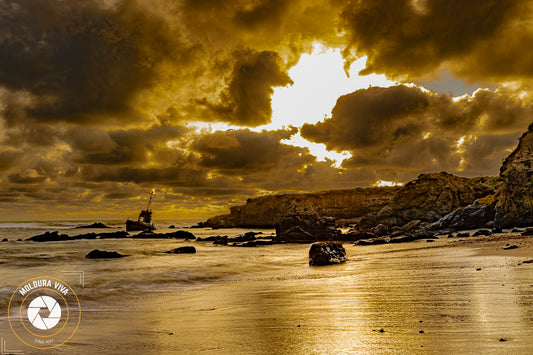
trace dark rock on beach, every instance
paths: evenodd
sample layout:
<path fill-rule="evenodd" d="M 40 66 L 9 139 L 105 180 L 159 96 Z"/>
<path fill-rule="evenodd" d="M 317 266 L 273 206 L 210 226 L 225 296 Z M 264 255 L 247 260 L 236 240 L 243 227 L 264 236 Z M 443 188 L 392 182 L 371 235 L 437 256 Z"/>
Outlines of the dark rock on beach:
<path fill-rule="evenodd" d="M 196 239 L 196 236 L 192 233 L 187 231 L 179 230 L 177 231 L 163 234 L 164 236 L 168 238 L 183 239 Z"/>
<path fill-rule="evenodd" d="M 73 240 L 67 235 L 63 234 L 59 234 L 58 230 L 53 232 L 46 232 L 43 234 L 34 236 L 27 239 L 25 240 L 39 242 L 62 241 Z"/>
<path fill-rule="evenodd" d="M 533 236 L 533 228 L 527 228 L 525 231 L 521 232 L 521 236 Z"/>
<path fill-rule="evenodd" d="M 166 233 L 155 233 L 150 230 L 146 230 L 132 236 L 131 238 L 140 239 L 196 239 L 195 235 L 187 231 L 178 230 L 178 231 Z"/>
<path fill-rule="evenodd" d="M 341 243 L 337 242 L 320 242 L 312 244 L 309 253 L 309 265 L 314 266 L 319 266 L 335 264 L 345 262 L 347 258 L 345 250 Z"/>
<path fill-rule="evenodd" d="M 218 235 L 216 236 L 211 236 L 202 238 L 200 237 L 196 239 L 198 241 L 213 242 L 222 238 L 223 238 L 222 236 Z M 226 238 L 228 237 L 226 236 L 225 236 Z"/>
<path fill-rule="evenodd" d="M 228 236 L 223 236 L 215 239 L 213 243 L 215 245 L 228 245 Z"/>
<path fill-rule="evenodd" d="M 256 240 L 255 233 L 251 232 L 252 233 L 246 233 L 243 235 L 233 238 L 229 238 L 228 241 L 231 242 L 247 242 Z"/>
<path fill-rule="evenodd" d="M 404 224 L 401 228 L 401 230 L 405 232 L 410 231 L 417 228 L 421 223 L 422 221 L 418 219 L 414 219 L 416 220 L 413 220 Z"/>
<path fill-rule="evenodd" d="M 258 246 L 271 245 L 276 244 L 276 242 L 271 240 L 255 240 L 246 242 L 238 243 L 234 243 L 230 246 L 241 247 L 254 247 Z"/>
<path fill-rule="evenodd" d="M 4 238 L 3 237 L 2 242 L 8 242 L 9 241 L 8 238 Z"/>
<path fill-rule="evenodd" d="M 404 234 L 397 237 L 391 238 L 389 242 L 390 243 L 403 243 L 410 242 L 414 241 L 418 239 L 417 237 L 411 234 Z"/>
<path fill-rule="evenodd" d="M 426 229 L 435 230 L 442 230 L 448 228 L 459 230 L 482 228 L 494 219 L 495 213 L 494 208 L 487 204 L 482 204 L 474 203 L 463 208 L 459 208 L 441 218 L 437 221 L 429 225 Z"/>
<path fill-rule="evenodd" d="M 128 232 L 124 231 L 116 231 L 118 232 L 100 233 L 98 234 L 100 239 L 121 239 L 130 237 L 130 235 Z"/>
<path fill-rule="evenodd" d="M 356 241 L 361 240 L 372 239 L 376 238 L 380 235 L 384 235 L 382 234 L 375 234 L 370 232 L 362 231 L 351 231 L 343 235 L 343 241 Z"/>
<path fill-rule="evenodd" d="M 482 229 L 477 231 L 473 234 L 474 238 L 476 236 L 488 236 L 492 235 L 492 232 L 490 230 L 484 229 Z"/>
<path fill-rule="evenodd" d="M 95 222 L 95 223 L 89 225 L 85 225 L 74 227 L 78 229 L 89 228 L 111 228 L 100 222 Z"/>
<path fill-rule="evenodd" d="M 278 235 L 278 240 L 285 242 L 294 243 L 307 243 L 319 240 L 318 236 L 315 236 L 305 230 L 300 226 L 295 226 L 286 230 L 281 234 Z"/>
<path fill-rule="evenodd" d="M 99 234 L 93 233 L 85 233 L 87 234 L 82 234 L 70 237 L 74 240 L 89 239 L 97 239 L 98 235 Z"/>
<path fill-rule="evenodd" d="M 369 245 L 374 245 L 387 244 L 388 242 L 388 240 L 384 238 L 377 238 L 373 239 L 367 239 L 359 240 L 354 243 L 356 245 L 362 246 Z"/>
<path fill-rule="evenodd" d="M 319 241 L 338 240 L 341 234 L 335 227 L 335 218 L 331 217 L 319 217 L 316 213 L 303 212 L 286 215 L 280 218 L 279 221 L 276 225 L 276 230 L 277 240 L 284 242 L 305 243 Z"/>
<path fill-rule="evenodd" d="M 370 231 L 378 236 L 383 236 L 389 234 L 391 229 L 390 230 L 389 226 L 383 224 L 379 224 L 370 230 Z"/>
<path fill-rule="evenodd" d="M 88 233 L 76 235 L 72 237 L 64 234 L 59 234 L 59 231 L 49 232 L 29 238 L 26 240 L 39 242 L 58 241 L 78 240 L 85 239 L 122 239 L 126 238 L 139 239 L 197 239 L 191 232 L 179 230 L 178 231 L 167 233 L 154 233 L 151 231 L 144 231 L 136 235 L 131 236 L 127 231 L 122 231 L 95 233 Z"/>
<path fill-rule="evenodd" d="M 177 254 L 190 253 L 188 254 L 196 253 L 196 250 L 194 246 L 182 246 L 184 247 L 179 247 L 166 252 L 167 253 Z"/>
<path fill-rule="evenodd" d="M 91 259 L 96 259 L 117 258 L 121 258 L 127 256 L 114 251 L 104 251 L 96 249 L 88 253 L 85 257 Z"/>

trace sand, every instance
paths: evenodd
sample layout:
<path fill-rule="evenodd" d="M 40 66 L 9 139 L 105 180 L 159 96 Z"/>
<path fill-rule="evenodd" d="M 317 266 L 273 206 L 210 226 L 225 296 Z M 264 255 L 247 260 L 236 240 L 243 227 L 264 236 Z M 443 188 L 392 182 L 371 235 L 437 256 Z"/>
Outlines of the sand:
<path fill-rule="evenodd" d="M 284 267 L 252 270 L 243 277 L 176 292 L 145 292 L 110 298 L 84 312 L 79 330 L 73 338 L 53 353 L 66 354 L 104 353 L 109 354 L 335 354 L 411 354 L 415 353 L 460 354 L 520 354 L 533 353 L 533 263 L 523 263 L 533 259 L 533 239 L 504 234 L 496 236 L 461 240 L 443 238 L 431 243 L 423 241 L 396 245 L 356 246 L 345 244 L 350 261 L 340 265 L 310 268 L 307 264 L 308 245 L 279 245 L 260 248 L 258 258 L 275 253 L 286 255 L 289 261 Z M 239 265 L 238 254 L 248 252 L 240 248 L 232 248 L 235 252 L 235 268 Z M 501 249 L 509 244 L 519 246 L 513 250 Z"/>

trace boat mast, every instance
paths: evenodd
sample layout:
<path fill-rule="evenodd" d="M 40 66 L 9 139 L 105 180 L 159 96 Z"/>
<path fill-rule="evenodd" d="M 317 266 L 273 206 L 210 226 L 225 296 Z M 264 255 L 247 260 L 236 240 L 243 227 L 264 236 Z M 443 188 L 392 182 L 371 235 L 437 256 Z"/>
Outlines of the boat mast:
<path fill-rule="evenodd" d="M 151 193 L 145 193 L 147 194 L 151 195 L 150 196 L 147 207 L 146 211 L 147 210 L 148 212 L 151 203 L 152 197 L 154 193 L 154 191 L 149 192 Z"/>

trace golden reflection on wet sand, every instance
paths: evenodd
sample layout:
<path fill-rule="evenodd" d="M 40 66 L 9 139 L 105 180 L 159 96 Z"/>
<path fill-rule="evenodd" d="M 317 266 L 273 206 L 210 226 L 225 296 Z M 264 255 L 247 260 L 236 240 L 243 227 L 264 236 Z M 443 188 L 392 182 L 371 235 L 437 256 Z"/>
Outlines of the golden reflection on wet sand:
<path fill-rule="evenodd" d="M 239 265 L 238 253 L 250 253 L 259 261 L 263 255 L 279 253 L 279 264 L 262 269 L 247 263 L 251 271 L 240 279 L 215 283 L 207 287 L 183 291 L 132 295 L 110 300 L 106 310 L 86 312 L 76 339 L 58 350 L 63 353 L 84 351 L 89 349 L 114 353 L 138 353 L 149 354 L 172 353 L 273 354 L 376 354 L 449 353 L 518 354 L 533 353 L 533 264 L 518 265 L 519 257 L 478 256 L 472 248 L 462 247 L 425 248 L 423 243 L 407 245 L 390 245 L 367 247 L 345 246 L 351 261 L 345 264 L 325 267 L 308 267 L 307 262 L 308 245 L 276 246 L 249 251 L 235 248 L 235 268 Z"/>

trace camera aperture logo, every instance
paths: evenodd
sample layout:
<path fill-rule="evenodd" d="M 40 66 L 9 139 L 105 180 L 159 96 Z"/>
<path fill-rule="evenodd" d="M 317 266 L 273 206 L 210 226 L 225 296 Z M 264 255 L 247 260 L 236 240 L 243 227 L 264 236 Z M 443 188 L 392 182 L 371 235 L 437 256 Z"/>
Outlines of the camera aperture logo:
<path fill-rule="evenodd" d="M 64 281 L 51 277 L 43 276 L 30 279 L 21 284 L 12 295 L 8 307 L 9 324 L 14 334 L 25 344 L 38 349 L 48 349 L 57 347 L 68 341 L 75 334 L 81 319 L 81 309 L 78 297 L 72 288 Z"/>

